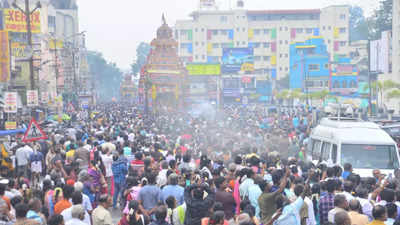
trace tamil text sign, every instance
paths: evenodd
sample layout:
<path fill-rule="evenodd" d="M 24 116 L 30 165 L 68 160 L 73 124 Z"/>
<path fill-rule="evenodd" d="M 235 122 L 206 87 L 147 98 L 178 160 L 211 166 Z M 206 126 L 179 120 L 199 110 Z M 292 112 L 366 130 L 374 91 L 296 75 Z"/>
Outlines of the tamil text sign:
<path fill-rule="evenodd" d="M 27 32 L 27 26 L 25 14 L 18 10 L 10 9 L 4 9 L 4 27 L 6 31 L 17 32 Z M 31 20 L 31 29 L 32 33 L 39 33 L 41 32 L 40 23 L 40 12 L 38 11 L 34 11 L 36 12 L 32 13 L 30 18 Z"/>
<path fill-rule="evenodd" d="M 17 96 L 17 92 L 5 92 L 4 97 L 4 103 L 5 105 L 4 112 L 9 113 L 17 113 L 17 101 L 18 97 Z"/>
<path fill-rule="evenodd" d="M 38 98 L 38 91 L 36 90 L 28 90 L 27 93 L 27 106 L 32 107 L 37 106 L 39 105 Z"/>
<path fill-rule="evenodd" d="M 221 71 L 221 66 L 218 64 L 188 64 L 186 67 L 188 71 L 189 75 L 220 75 Z"/>
<path fill-rule="evenodd" d="M 222 61 L 223 65 L 222 69 L 224 74 L 225 73 L 249 72 L 254 71 L 254 65 L 253 48 L 224 48 L 223 51 Z"/>

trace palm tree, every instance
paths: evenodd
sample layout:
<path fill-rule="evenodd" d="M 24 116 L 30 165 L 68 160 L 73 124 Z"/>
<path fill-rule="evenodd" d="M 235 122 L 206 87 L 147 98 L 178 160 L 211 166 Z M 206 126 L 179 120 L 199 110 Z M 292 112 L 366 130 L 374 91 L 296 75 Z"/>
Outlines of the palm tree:
<path fill-rule="evenodd" d="M 288 99 L 289 95 L 289 90 L 285 89 L 282 90 L 275 95 L 275 98 L 281 101 L 281 102 L 287 99 Z"/>
<path fill-rule="evenodd" d="M 382 103 L 385 96 L 385 93 L 390 90 L 395 88 L 399 88 L 400 86 L 400 84 L 397 83 L 392 80 L 387 80 L 383 81 L 373 81 L 371 84 L 372 89 L 371 90 L 371 95 L 376 97 L 379 95 L 382 102 L 380 103 Z M 364 87 L 364 91 L 366 91 L 370 88 L 369 87 L 368 85 Z M 386 95 L 387 98 L 387 94 L 389 94 L 388 92 Z"/>

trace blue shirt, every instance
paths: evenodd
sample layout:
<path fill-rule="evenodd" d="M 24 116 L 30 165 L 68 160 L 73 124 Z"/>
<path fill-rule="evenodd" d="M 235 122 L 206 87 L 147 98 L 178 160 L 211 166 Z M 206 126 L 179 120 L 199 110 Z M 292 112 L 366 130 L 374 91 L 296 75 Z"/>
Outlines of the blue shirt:
<path fill-rule="evenodd" d="M 160 201 L 162 201 L 164 203 L 169 196 L 171 196 L 175 197 L 178 206 L 184 203 L 184 188 L 178 185 L 167 185 L 161 190 Z"/>
<path fill-rule="evenodd" d="M 138 200 L 141 201 L 141 205 L 142 204 L 144 209 L 146 210 L 150 210 L 157 206 L 158 203 L 160 199 L 161 192 L 159 188 L 157 186 L 153 185 L 145 185 L 140 191 L 138 196 Z"/>
<path fill-rule="evenodd" d="M 304 200 L 300 197 L 298 197 L 296 201 L 288 205 L 283 208 L 282 215 L 272 224 L 277 225 L 299 225 L 301 224 L 300 215 L 300 210 L 304 203 Z"/>
<path fill-rule="evenodd" d="M 258 203 L 258 199 L 262 193 L 262 192 L 259 186 L 255 184 L 251 185 L 250 185 L 249 189 L 248 187 L 249 193 L 249 200 L 251 204 L 255 209 L 255 210 L 256 215 L 255 215 L 258 219 L 262 218 L 260 216 L 260 209 Z"/>

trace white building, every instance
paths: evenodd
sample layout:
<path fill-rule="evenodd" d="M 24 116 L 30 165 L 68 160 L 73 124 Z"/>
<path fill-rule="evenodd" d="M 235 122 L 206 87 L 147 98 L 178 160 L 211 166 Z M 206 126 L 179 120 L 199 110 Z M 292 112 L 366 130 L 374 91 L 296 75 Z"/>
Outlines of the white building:
<path fill-rule="evenodd" d="M 333 61 L 336 55 L 349 55 L 349 6 L 343 5 L 339 6 L 332 6 L 321 9 L 299 10 L 247 10 L 240 8 L 226 11 L 218 10 L 199 10 L 192 12 L 190 20 L 178 20 L 175 27 L 175 37 L 179 44 L 179 54 L 185 62 L 202 63 L 216 63 L 221 62 L 222 52 L 222 48 L 237 47 L 241 48 L 248 47 L 254 47 L 254 64 L 255 70 L 262 69 L 269 71 L 276 68 L 277 73 L 277 79 L 285 77 L 289 72 L 289 45 L 294 42 L 302 42 L 311 36 L 322 36 L 325 40 Z"/>
<path fill-rule="evenodd" d="M 393 14 L 392 35 L 392 44 L 393 60 L 392 58 L 393 66 L 393 80 L 400 82 L 400 0 L 393 0 Z"/>

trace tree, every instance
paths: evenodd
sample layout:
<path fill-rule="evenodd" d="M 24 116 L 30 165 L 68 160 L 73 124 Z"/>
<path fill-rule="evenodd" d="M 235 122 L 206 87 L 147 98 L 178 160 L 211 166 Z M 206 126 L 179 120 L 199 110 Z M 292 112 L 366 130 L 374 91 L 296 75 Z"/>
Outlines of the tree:
<path fill-rule="evenodd" d="M 400 99 L 400 90 L 398 89 L 394 89 L 396 90 L 393 90 L 388 93 L 387 94 L 387 98 L 388 100 L 393 99 Z"/>
<path fill-rule="evenodd" d="M 383 31 L 392 30 L 392 14 L 393 0 L 382 0 L 379 9 L 375 10 L 374 14 L 369 18 L 370 24 L 370 36 L 372 40 L 375 40 L 380 38 Z"/>
<path fill-rule="evenodd" d="M 364 17 L 364 12 L 362 8 L 358 6 L 352 6 L 350 9 L 350 19 L 349 17 L 350 28 L 349 33 L 350 31 L 350 40 L 351 42 L 361 40 L 367 40 L 369 36 L 368 22 L 365 16 Z"/>
<path fill-rule="evenodd" d="M 110 101 L 114 97 L 119 97 L 120 90 L 120 86 L 122 81 L 123 75 L 119 68 L 117 68 L 116 64 L 111 62 L 107 62 L 101 53 L 93 51 L 88 51 L 88 62 L 90 70 L 93 75 L 93 81 L 95 85 L 96 92 L 98 93 L 99 97 L 102 101 Z"/>
<path fill-rule="evenodd" d="M 400 86 L 400 84 L 397 83 L 391 80 L 386 80 L 384 81 L 373 81 L 371 84 L 372 89 L 371 91 L 371 95 L 374 96 L 380 96 L 381 102 L 382 103 L 384 99 L 386 93 L 386 97 L 388 97 L 389 93 L 386 92 L 390 91 L 392 89 L 399 88 Z M 364 91 L 366 91 L 370 88 L 369 87 L 368 85 L 364 87 Z"/>
<path fill-rule="evenodd" d="M 144 66 L 146 62 L 148 54 L 150 53 L 151 46 L 148 44 L 144 42 L 141 42 L 138 46 L 136 50 L 136 58 L 135 62 L 131 64 L 131 69 L 134 76 L 137 76 L 141 70 L 142 66 Z"/>

